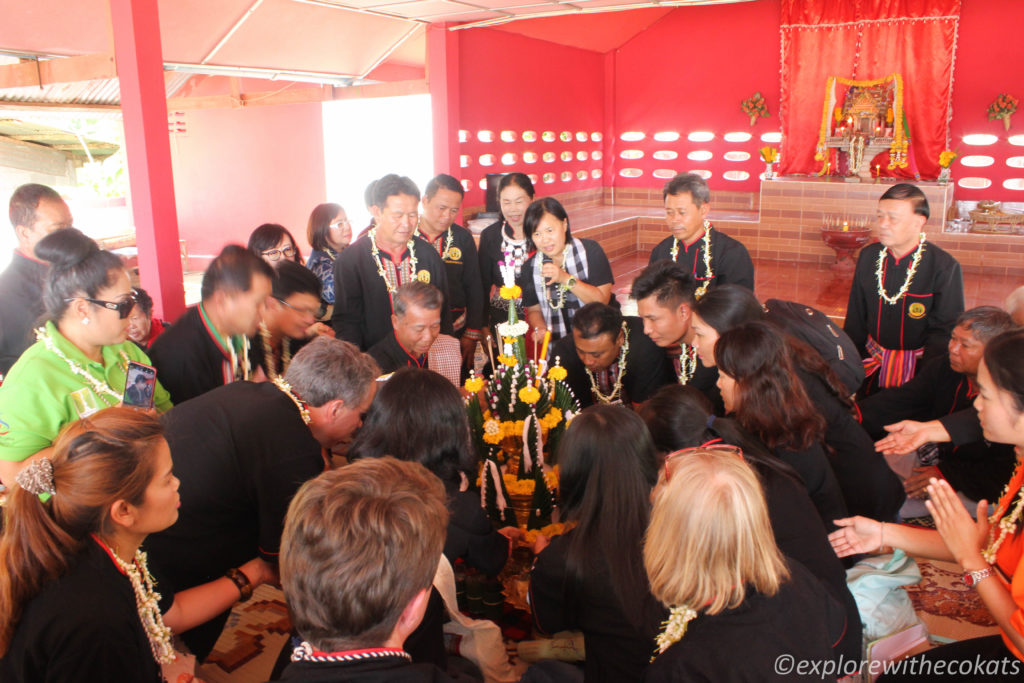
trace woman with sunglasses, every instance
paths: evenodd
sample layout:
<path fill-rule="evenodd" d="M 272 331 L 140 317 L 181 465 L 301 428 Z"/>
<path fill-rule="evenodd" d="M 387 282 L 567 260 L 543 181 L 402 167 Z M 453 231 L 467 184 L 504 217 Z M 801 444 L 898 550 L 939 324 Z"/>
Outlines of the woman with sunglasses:
<path fill-rule="evenodd" d="M 650 513 L 650 495 L 658 476 L 658 458 L 644 423 L 631 409 L 612 405 L 594 405 L 576 416 L 560 443 L 558 457 L 560 472 L 559 497 L 563 519 L 574 527 L 566 534 L 555 537 L 538 555 L 531 574 L 530 599 L 535 624 L 541 632 L 554 633 L 564 630 L 579 630 L 584 633 L 586 648 L 585 681 L 640 681 L 652 654 L 654 636 L 666 614 L 650 594 L 643 567 L 642 544 Z"/>
<path fill-rule="evenodd" d="M 305 266 L 314 273 L 320 281 L 322 289 L 321 300 L 325 309 L 334 305 L 334 263 L 338 255 L 351 243 L 352 237 L 351 224 L 343 207 L 334 203 L 324 203 L 316 206 L 309 217 L 307 228 L 307 237 L 312 249 Z M 329 319 L 331 314 L 328 310 L 324 318 Z"/>
<path fill-rule="evenodd" d="M 293 261 L 301 265 L 304 263 L 301 253 L 293 236 L 285 227 L 279 224 L 267 223 L 259 226 L 251 233 L 247 246 L 254 253 L 262 258 L 273 267 L 282 260 Z"/>
<path fill-rule="evenodd" d="M 9 488 L 25 460 L 50 446 L 63 426 L 78 419 L 123 402 L 129 361 L 152 365 L 146 353 L 128 339 L 129 316 L 136 303 L 128 275 L 120 258 L 104 250 L 77 229 L 53 232 L 38 243 L 36 253 L 50 264 L 49 278 L 44 293 L 47 320 L 37 333 L 38 341 L 19 358 L 0 387 L 0 480 Z M 154 393 L 154 408 L 161 413 L 171 408 L 169 395 L 158 381 Z"/>
<path fill-rule="evenodd" d="M 834 647 L 844 631 L 845 610 L 801 563 L 786 557 L 776 545 L 762 488 L 753 469 L 742 458 L 721 449 L 704 448 L 669 462 L 656 494 L 642 554 L 652 594 L 671 612 L 656 640 L 657 656 L 647 669 L 645 682 L 692 681 L 836 680 Z M 809 675 L 802 668 L 811 664 L 820 668 Z M 801 670 L 787 668 L 790 662 L 801 665 Z"/>
<path fill-rule="evenodd" d="M 770 453 L 758 440 L 729 418 L 715 418 L 710 401 L 696 387 L 675 385 L 663 386 L 643 407 L 639 414 L 645 421 L 658 452 L 668 454 L 667 472 L 681 458 L 702 448 L 721 448 L 734 451 L 752 466 L 764 490 L 771 527 L 780 550 L 787 556 L 797 560 L 822 582 L 832 595 L 843 604 L 847 617 L 847 627 L 842 639 L 834 648 L 834 653 L 852 661 L 860 659 L 862 628 L 857 605 L 847 586 L 843 565 L 831 550 L 826 531 L 800 478 L 791 467 Z"/>

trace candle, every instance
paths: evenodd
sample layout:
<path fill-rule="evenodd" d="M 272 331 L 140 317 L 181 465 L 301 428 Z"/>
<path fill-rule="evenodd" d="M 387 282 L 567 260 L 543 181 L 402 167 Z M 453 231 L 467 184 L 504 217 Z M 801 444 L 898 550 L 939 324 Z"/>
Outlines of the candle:
<path fill-rule="evenodd" d="M 489 334 L 486 338 L 486 342 L 488 354 L 492 368 L 492 372 L 497 372 L 497 366 L 495 365 L 492 347 L 492 338 Z"/>
<path fill-rule="evenodd" d="M 880 177 L 880 164 L 876 164 L 876 177 Z"/>
<path fill-rule="evenodd" d="M 533 339 L 533 354 L 534 358 L 539 360 L 537 353 L 537 346 L 538 342 L 537 338 L 537 334 L 539 330 L 539 327 L 534 327 L 534 334 L 532 335 Z"/>
<path fill-rule="evenodd" d="M 551 335 L 550 330 L 546 330 L 543 341 L 540 357 L 541 360 L 546 360 L 548 347 Z"/>
<path fill-rule="evenodd" d="M 849 226 L 848 221 L 844 220 L 843 222 L 842 229 L 843 232 L 849 231 Z"/>

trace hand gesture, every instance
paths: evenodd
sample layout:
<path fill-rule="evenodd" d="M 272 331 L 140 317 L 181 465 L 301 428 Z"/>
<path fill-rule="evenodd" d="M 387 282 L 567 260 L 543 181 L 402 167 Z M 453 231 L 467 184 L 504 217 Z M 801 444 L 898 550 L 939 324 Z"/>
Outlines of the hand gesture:
<path fill-rule="evenodd" d="M 834 520 L 835 525 L 841 527 L 827 536 L 836 556 L 841 557 L 872 552 L 881 549 L 883 541 L 883 526 L 881 522 L 860 516 Z"/>
<path fill-rule="evenodd" d="M 920 422 L 905 420 L 883 428 L 890 434 L 882 439 L 875 443 L 876 450 L 884 455 L 903 455 L 914 451 L 926 443 L 931 442 L 945 442 L 950 440 L 945 428 L 938 421 Z"/>
<path fill-rule="evenodd" d="M 988 503 L 984 500 L 978 502 L 977 512 L 977 521 L 973 520 L 951 486 L 945 480 L 932 478 L 927 489 L 929 499 L 925 503 L 943 540 L 955 559 L 965 568 L 969 565 L 983 566 L 984 562 L 981 558 L 981 549 L 987 538 L 989 527 L 987 515 Z"/>
<path fill-rule="evenodd" d="M 544 278 L 546 283 L 563 283 L 568 277 L 568 273 L 553 262 L 543 263 L 541 273 Z"/>
<path fill-rule="evenodd" d="M 916 499 L 923 499 L 927 498 L 927 488 L 931 480 L 944 478 L 937 466 L 931 465 L 929 466 L 915 467 L 910 475 L 904 482 L 904 488 L 908 497 Z"/>

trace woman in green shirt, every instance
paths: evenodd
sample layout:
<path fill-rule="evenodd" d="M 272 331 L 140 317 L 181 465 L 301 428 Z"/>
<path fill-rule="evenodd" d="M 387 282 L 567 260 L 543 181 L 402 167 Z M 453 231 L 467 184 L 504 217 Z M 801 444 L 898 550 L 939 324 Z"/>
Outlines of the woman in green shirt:
<path fill-rule="evenodd" d="M 105 408 L 121 403 L 125 388 L 127 366 L 130 361 L 151 365 L 146 353 L 127 339 L 128 317 L 135 303 L 129 277 L 119 257 L 100 248 L 95 242 L 76 229 L 70 228 L 50 234 L 35 247 L 37 255 L 51 264 L 44 296 L 46 323 L 37 333 L 37 342 L 24 352 L 8 373 L 0 390 L 0 481 L 9 486 L 25 460 L 50 446 L 63 426 Z M 169 395 L 158 382 L 154 394 L 154 408 L 161 413 L 171 408 Z"/>

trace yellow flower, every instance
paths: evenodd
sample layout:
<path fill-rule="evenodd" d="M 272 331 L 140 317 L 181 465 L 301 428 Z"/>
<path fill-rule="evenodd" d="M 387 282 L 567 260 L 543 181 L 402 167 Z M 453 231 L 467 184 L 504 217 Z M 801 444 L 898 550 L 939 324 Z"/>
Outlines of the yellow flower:
<path fill-rule="evenodd" d="M 516 338 L 512 337 L 503 337 L 502 339 L 504 344 L 513 344 L 516 342 Z"/>
<path fill-rule="evenodd" d="M 840 107 L 836 106 L 833 113 L 833 117 L 836 123 L 839 123 L 842 119 L 842 112 Z"/>
<path fill-rule="evenodd" d="M 511 495 L 528 495 L 533 493 L 535 488 L 535 483 L 533 479 L 529 479 L 519 480 L 515 474 L 509 474 L 507 473 L 503 475 L 506 488 Z"/>
<path fill-rule="evenodd" d="M 567 376 L 567 372 L 564 367 L 559 365 L 555 365 L 549 369 L 547 374 L 548 378 L 552 380 L 559 381 L 565 380 Z"/>
<path fill-rule="evenodd" d="M 766 163 L 772 163 L 776 161 L 778 157 L 778 151 L 774 148 L 770 146 L 765 146 L 759 150 L 762 158 Z"/>
<path fill-rule="evenodd" d="M 560 423 L 562 419 L 562 413 L 558 408 L 552 407 L 547 414 L 540 421 L 541 425 L 547 429 L 552 429 Z"/>
<path fill-rule="evenodd" d="M 951 164 L 959 155 L 955 151 L 949 150 L 945 150 L 940 153 L 939 159 L 939 163 L 940 167 L 944 168 L 948 168 Z"/>
<path fill-rule="evenodd" d="M 483 388 L 484 384 L 484 380 L 480 377 L 474 375 L 468 378 L 464 384 L 464 388 L 471 394 L 475 394 Z"/>
<path fill-rule="evenodd" d="M 530 384 L 521 389 L 518 393 L 519 398 L 524 402 L 530 404 L 534 404 L 540 399 L 541 395 L 538 389 Z"/>
<path fill-rule="evenodd" d="M 509 367 L 515 367 L 518 363 L 517 359 L 513 356 L 507 356 L 499 354 L 498 357 L 498 361 L 503 364 Z"/>
<path fill-rule="evenodd" d="M 522 294 L 521 288 L 517 285 L 510 286 L 502 286 L 499 291 L 500 297 L 505 300 L 510 300 L 520 298 Z"/>

